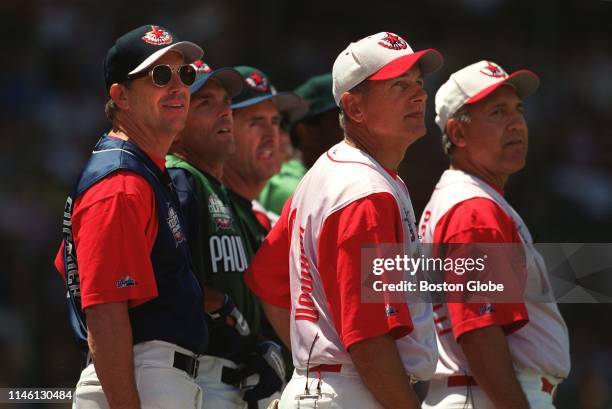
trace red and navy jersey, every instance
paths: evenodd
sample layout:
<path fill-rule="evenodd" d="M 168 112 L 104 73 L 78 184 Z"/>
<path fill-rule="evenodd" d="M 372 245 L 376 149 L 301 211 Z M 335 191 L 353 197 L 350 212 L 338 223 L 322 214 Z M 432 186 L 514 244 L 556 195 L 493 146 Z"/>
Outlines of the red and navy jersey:
<path fill-rule="evenodd" d="M 160 340 L 172 343 L 197 353 L 203 352 L 208 342 L 208 333 L 204 318 L 202 290 L 192 270 L 189 250 L 182 228 L 184 224 L 178 199 L 161 159 L 158 164 L 132 143 L 104 135 L 97 144 L 80 176 L 73 192 L 67 200 L 64 216 L 64 240 L 56 261 L 56 267 L 65 277 L 68 288 L 69 309 L 76 339 L 81 341 L 80 345 L 86 347 L 85 317 L 82 310 L 97 304 L 128 301 L 134 344 L 152 340 Z"/>

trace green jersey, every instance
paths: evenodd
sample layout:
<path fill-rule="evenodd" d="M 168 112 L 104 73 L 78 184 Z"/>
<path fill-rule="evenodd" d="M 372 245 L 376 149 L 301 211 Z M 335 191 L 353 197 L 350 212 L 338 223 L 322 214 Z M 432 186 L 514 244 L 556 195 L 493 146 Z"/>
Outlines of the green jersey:
<path fill-rule="evenodd" d="M 261 224 L 257 218 L 253 210 L 253 203 L 240 195 L 234 191 L 228 190 L 232 203 L 234 204 L 243 227 L 247 240 L 248 246 L 253 253 L 255 253 L 267 235 L 268 229 Z M 267 337 L 282 345 L 282 341 L 278 337 L 269 323 L 264 316 L 262 320 L 262 334 Z M 288 349 L 282 348 L 283 358 L 286 370 L 287 382 L 291 377 L 293 370 L 292 356 Z"/>
<path fill-rule="evenodd" d="M 266 185 L 259 196 L 258 200 L 265 209 L 280 215 L 283 207 L 288 198 L 292 195 L 307 170 L 300 160 L 293 159 L 283 163 L 279 173 L 273 176 Z"/>
<path fill-rule="evenodd" d="M 239 219 L 225 187 L 217 179 L 175 156 L 169 154 L 166 158 L 166 165 L 175 185 L 181 204 L 187 226 L 185 230 L 192 257 L 194 269 L 202 284 L 213 288 L 230 296 L 248 323 L 251 334 L 247 337 L 240 336 L 235 329 L 228 326 L 223 322 L 217 322 L 209 319 L 210 342 L 207 354 L 235 360 L 246 347 L 254 343 L 261 328 L 261 307 L 257 298 L 244 283 L 243 275 L 254 253 L 253 247 L 242 228 L 243 224 Z"/>
<path fill-rule="evenodd" d="M 235 206 L 239 219 L 241 220 L 249 248 L 254 253 L 255 253 L 267 235 L 268 231 L 257 219 L 253 211 L 252 202 L 233 191 L 228 190 L 232 202 Z"/>

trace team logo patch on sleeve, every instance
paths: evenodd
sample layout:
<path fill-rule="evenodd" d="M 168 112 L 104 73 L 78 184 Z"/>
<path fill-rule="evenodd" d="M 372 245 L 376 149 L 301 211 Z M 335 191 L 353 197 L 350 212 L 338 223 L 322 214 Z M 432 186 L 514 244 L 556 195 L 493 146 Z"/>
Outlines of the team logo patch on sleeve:
<path fill-rule="evenodd" d="M 386 48 L 394 50 L 402 50 L 407 48 L 407 43 L 402 38 L 395 34 L 387 32 L 383 38 L 377 43 Z"/>
<path fill-rule="evenodd" d="M 398 310 L 389 304 L 388 303 L 385 307 L 385 313 L 388 317 L 396 315 L 398 311 L 396 311 Z"/>
<path fill-rule="evenodd" d="M 163 45 L 172 44 L 173 38 L 171 34 L 162 28 L 158 26 L 152 25 L 151 27 L 151 31 L 147 32 L 141 39 L 152 45 Z"/>
<path fill-rule="evenodd" d="M 508 76 L 508 75 L 502 68 L 495 64 L 488 61 L 486 66 L 480 70 L 481 73 L 488 76 L 496 78 L 504 78 Z"/>
<path fill-rule="evenodd" d="M 488 303 L 479 308 L 479 315 L 483 315 L 493 313 L 497 310 L 495 308 L 492 304 Z"/>
<path fill-rule="evenodd" d="M 184 235 L 179 221 L 178 214 L 174 208 L 168 203 L 168 215 L 167 222 L 170 229 L 174 237 L 176 244 L 176 248 L 182 242 L 184 241 Z"/>
<path fill-rule="evenodd" d="M 269 87 L 269 83 L 267 78 L 261 73 L 257 71 L 253 71 L 245 80 L 248 85 L 258 91 L 262 92 L 266 92 Z"/>
<path fill-rule="evenodd" d="M 116 281 L 115 284 L 117 288 L 125 288 L 134 286 L 137 284 L 135 280 L 127 274 L 126 276 Z"/>

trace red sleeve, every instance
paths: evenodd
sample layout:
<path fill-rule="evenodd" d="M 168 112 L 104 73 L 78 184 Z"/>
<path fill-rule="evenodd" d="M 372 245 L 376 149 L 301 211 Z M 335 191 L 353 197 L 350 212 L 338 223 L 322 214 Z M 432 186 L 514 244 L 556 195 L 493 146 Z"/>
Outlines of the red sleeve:
<path fill-rule="evenodd" d="M 279 219 L 271 230 L 258 250 L 251 264 L 244 277 L 247 286 L 260 298 L 267 303 L 280 307 L 290 309 L 291 303 L 289 269 L 289 214 L 291 203 L 291 197 L 285 204 Z"/>
<path fill-rule="evenodd" d="M 119 171 L 95 184 L 76 200 L 73 212 L 72 225 L 78 263 L 83 309 L 98 304 L 125 301 L 129 301 L 130 308 L 139 305 L 157 296 L 157 287 L 150 255 L 157 235 L 158 223 L 153 189 L 144 178 L 132 172 L 126 171 Z M 63 274 L 63 242 L 55 261 L 56 268 Z"/>
<path fill-rule="evenodd" d="M 57 271 L 64 280 L 66 280 L 65 275 L 64 261 L 63 257 L 64 247 L 64 241 L 62 240 L 54 261 L 54 265 Z"/>
<path fill-rule="evenodd" d="M 267 215 L 265 213 L 255 209 L 253 209 L 253 212 L 257 220 L 268 232 L 271 230 L 272 226 L 271 222 Z"/>
<path fill-rule="evenodd" d="M 449 210 L 438 222 L 435 228 L 434 243 L 520 243 L 520 239 L 511 217 L 493 201 L 485 198 L 474 198 L 461 202 Z M 501 326 L 507 335 L 519 329 L 529 321 L 528 314 L 524 303 L 447 303 L 454 336 L 456 340 L 464 333 L 477 329 L 495 325 Z M 497 260 L 494 267 L 508 269 L 504 274 L 523 274 L 527 271 L 514 271 L 516 263 L 507 263 L 502 260 Z"/>
<path fill-rule="evenodd" d="M 368 338 L 390 334 L 396 338 L 403 337 L 412 331 L 413 327 L 408 307 L 405 303 L 362 303 L 361 298 L 361 247 L 365 244 L 392 243 L 401 243 L 403 239 L 402 224 L 398 206 L 393 196 L 388 193 L 376 193 L 356 201 L 329 216 L 325 221 L 320 235 L 318 253 L 318 268 L 322 279 L 331 313 L 340 338 L 347 349 L 354 343 Z"/>

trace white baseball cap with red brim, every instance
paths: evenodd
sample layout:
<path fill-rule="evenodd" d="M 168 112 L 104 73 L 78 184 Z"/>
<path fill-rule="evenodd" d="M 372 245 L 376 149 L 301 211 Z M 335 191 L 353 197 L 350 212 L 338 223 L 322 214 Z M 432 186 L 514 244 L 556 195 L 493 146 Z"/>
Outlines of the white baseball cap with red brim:
<path fill-rule="evenodd" d="M 387 32 L 381 32 L 352 43 L 340 53 L 334 63 L 332 72 L 333 82 L 333 93 L 336 104 L 340 105 L 342 95 L 365 80 L 384 80 L 394 78 L 403 74 L 418 62 L 423 74 L 435 71 L 441 67 L 443 63 L 442 55 L 436 50 L 430 49 L 414 52 L 404 39 L 395 34 Z"/>
<path fill-rule="evenodd" d="M 454 114 L 464 105 L 478 102 L 486 97 L 503 85 L 509 85 L 513 87 L 520 98 L 524 98 L 532 94 L 538 89 L 540 81 L 538 76 L 530 70 L 519 70 L 509 75 L 496 63 L 484 60 L 468 66 L 452 74 L 446 83 L 441 86 L 435 96 L 436 123 L 444 133 L 445 132 L 447 121 Z"/>

